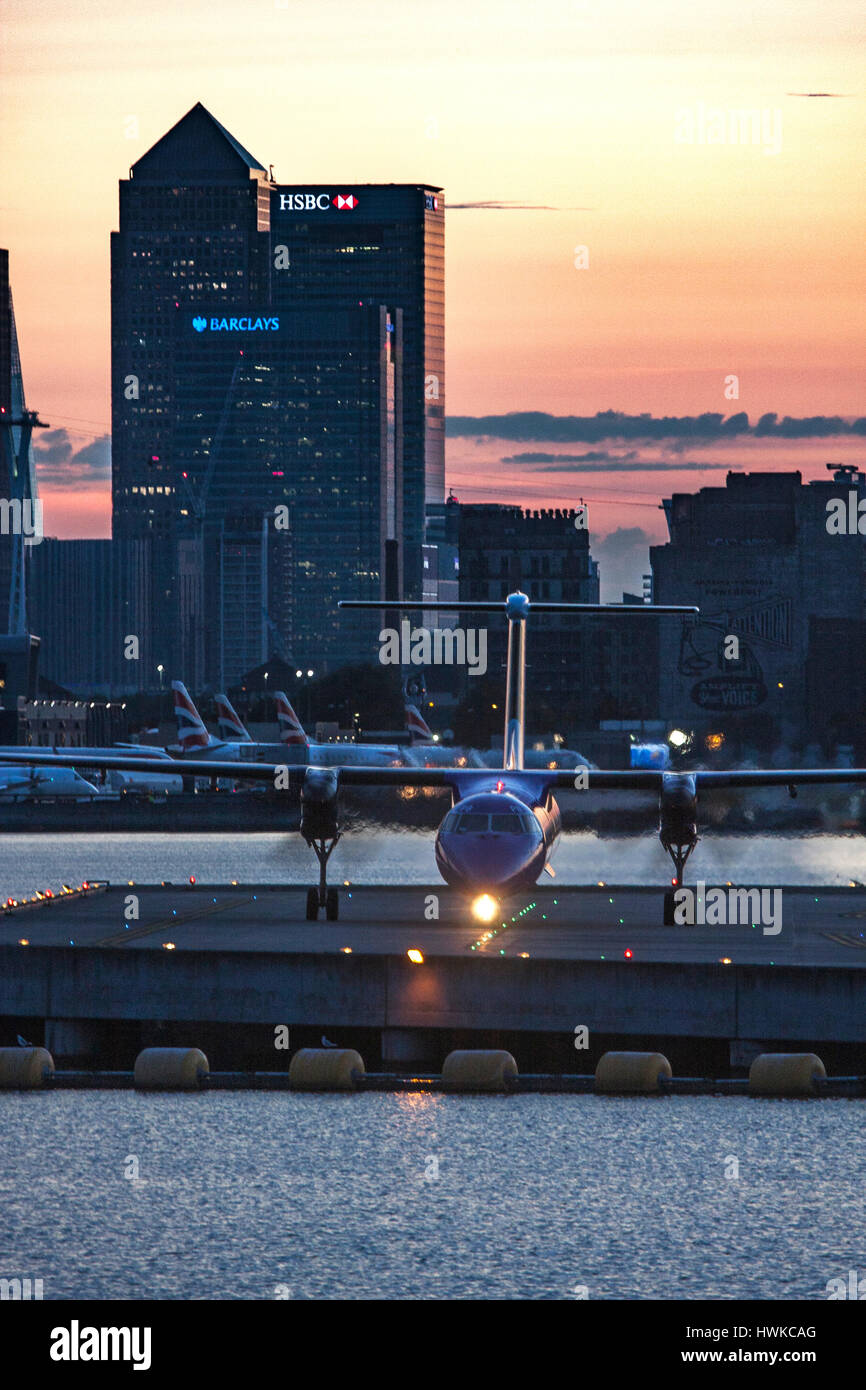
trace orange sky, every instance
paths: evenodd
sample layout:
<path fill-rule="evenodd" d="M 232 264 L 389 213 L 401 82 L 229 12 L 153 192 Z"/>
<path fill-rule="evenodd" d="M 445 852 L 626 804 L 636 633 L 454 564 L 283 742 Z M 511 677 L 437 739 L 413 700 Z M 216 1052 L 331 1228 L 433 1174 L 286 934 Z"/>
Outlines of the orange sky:
<path fill-rule="evenodd" d="M 358 6 L 346 0 L 258 0 L 250 6 L 214 0 L 140 4 L 131 0 L 5 0 L 3 21 L 2 244 L 9 247 L 28 402 L 82 446 L 108 432 L 109 232 L 117 226 L 117 182 L 136 158 L 199 99 L 282 181 L 427 181 L 444 185 L 448 204 L 484 201 L 547 207 L 453 210 L 447 216 L 447 397 L 451 415 L 526 410 L 587 414 L 608 408 L 653 414 L 774 410 L 788 415 L 864 414 L 864 107 L 861 0 L 700 0 L 623 0 L 608 7 L 584 0 L 486 0 Z M 105 481 L 44 494 L 48 534 L 104 534 L 108 517 Z M 449 442 L 449 464 L 467 492 L 467 440 Z M 634 486 L 667 492 L 666 478 L 648 474 Z M 739 377 L 739 399 L 725 400 L 725 377 Z M 755 130 L 729 113 L 760 112 Z M 578 246 L 587 247 L 588 268 L 574 267 Z M 517 450 L 496 444 L 489 460 Z"/>

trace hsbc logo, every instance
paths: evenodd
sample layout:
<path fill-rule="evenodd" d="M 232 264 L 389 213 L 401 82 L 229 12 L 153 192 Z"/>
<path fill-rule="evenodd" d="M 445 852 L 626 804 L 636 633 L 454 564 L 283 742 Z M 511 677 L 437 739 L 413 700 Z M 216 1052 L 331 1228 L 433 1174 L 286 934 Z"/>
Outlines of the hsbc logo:
<path fill-rule="evenodd" d="M 308 193 L 296 193 L 292 194 L 280 194 L 280 211 L 327 211 L 332 207 L 338 210 L 353 210 L 358 204 L 359 199 L 353 194 L 344 195 L 340 194 L 332 196 L 327 193 L 318 194 Z"/>

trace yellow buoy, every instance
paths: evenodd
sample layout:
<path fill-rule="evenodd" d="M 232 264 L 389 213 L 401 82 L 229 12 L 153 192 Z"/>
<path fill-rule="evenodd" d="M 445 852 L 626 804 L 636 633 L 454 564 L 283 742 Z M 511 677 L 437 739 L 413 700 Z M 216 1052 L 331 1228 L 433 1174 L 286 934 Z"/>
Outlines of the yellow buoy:
<path fill-rule="evenodd" d="M 826 1078 L 826 1071 L 822 1060 L 814 1053 L 760 1054 L 752 1063 L 749 1076 L 749 1093 L 754 1095 L 775 1096 L 809 1096 L 817 1094 L 816 1080 Z"/>
<path fill-rule="evenodd" d="M 502 1050 L 455 1050 L 448 1054 L 442 1066 L 442 1088 L 453 1091 L 475 1092 L 484 1091 L 504 1091 L 508 1089 L 508 1080 L 518 1077 L 518 1069 L 514 1058 L 509 1052 Z"/>
<path fill-rule="evenodd" d="M 595 1091 L 605 1093 L 654 1093 L 659 1091 L 661 1077 L 670 1078 L 672 1074 L 671 1064 L 662 1053 L 628 1052 L 607 1052 L 599 1059 L 595 1074 Z"/>
<path fill-rule="evenodd" d="M 209 1063 L 204 1053 L 196 1048 L 147 1048 L 137 1055 L 134 1071 L 134 1083 L 137 1088 L 158 1089 L 198 1089 L 209 1073 Z"/>
<path fill-rule="evenodd" d="M 289 1084 L 292 1089 L 315 1090 L 354 1090 L 358 1079 L 365 1074 L 365 1064 L 359 1053 L 352 1049 L 328 1048 L 304 1048 L 295 1053 L 289 1066 Z"/>
<path fill-rule="evenodd" d="M 39 1088 L 52 1078 L 55 1070 L 53 1058 L 47 1050 L 41 1047 L 0 1048 L 0 1089 L 26 1089 Z"/>

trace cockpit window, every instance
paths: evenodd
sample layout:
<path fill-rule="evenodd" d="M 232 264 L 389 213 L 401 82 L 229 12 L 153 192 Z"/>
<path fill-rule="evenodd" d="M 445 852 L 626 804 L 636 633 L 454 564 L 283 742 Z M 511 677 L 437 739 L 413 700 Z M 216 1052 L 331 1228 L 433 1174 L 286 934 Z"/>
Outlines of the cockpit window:
<path fill-rule="evenodd" d="M 487 831 L 489 822 L 489 816 L 481 813 L 467 813 L 460 814 L 456 828 L 456 832 L 460 834 L 479 833 Z"/>
<path fill-rule="evenodd" d="M 530 813 L 511 810 L 490 815 L 476 812 L 464 812 L 455 809 L 448 814 L 442 829 L 445 833 L 472 834 L 491 832 L 502 834 L 511 834 L 532 833 L 536 824 L 534 817 Z"/>

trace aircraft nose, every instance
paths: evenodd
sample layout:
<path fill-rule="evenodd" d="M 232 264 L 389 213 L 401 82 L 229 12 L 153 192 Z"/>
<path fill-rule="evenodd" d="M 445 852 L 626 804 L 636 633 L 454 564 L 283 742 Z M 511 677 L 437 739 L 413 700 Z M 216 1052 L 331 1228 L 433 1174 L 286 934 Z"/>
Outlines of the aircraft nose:
<path fill-rule="evenodd" d="M 449 865 L 464 882 L 482 888 L 501 888 L 524 873 L 539 847 L 534 837 L 529 835 L 508 835 L 488 833 L 470 836 L 447 836 L 447 845 L 442 846 Z"/>

